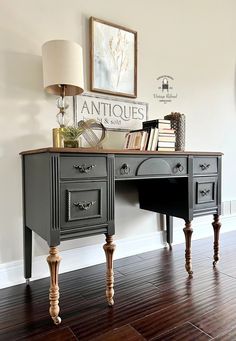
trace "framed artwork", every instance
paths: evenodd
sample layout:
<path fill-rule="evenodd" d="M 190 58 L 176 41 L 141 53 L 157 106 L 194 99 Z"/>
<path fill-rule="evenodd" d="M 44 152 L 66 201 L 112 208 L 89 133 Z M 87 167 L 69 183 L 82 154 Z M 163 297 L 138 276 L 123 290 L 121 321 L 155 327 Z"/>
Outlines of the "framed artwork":
<path fill-rule="evenodd" d="M 114 24 L 92 17 L 90 19 L 90 65 L 91 87 L 91 91 L 109 94 L 134 98 L 137 97 L 137 32 L 118 25 Z"/>

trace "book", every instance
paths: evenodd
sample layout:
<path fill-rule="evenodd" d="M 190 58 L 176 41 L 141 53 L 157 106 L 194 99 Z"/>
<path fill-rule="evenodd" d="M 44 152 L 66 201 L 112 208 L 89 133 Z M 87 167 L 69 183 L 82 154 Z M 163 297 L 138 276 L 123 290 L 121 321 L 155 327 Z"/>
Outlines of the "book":
<path fill-rule="evenodd" d="M 158 141 L 167 142 L 176 142 L 176 138 L 175 135 L 168 136 L 162 135 L 162 137 L 159 133 L 159 136 Z"/>
<path fill-rule="evenodd" d="M 142 123 L 143 127 L 144 128 L 149 127 L 163 129 L 163 128 L 170 129 L 171 127 L 171 122 L 170 120 L 160 119 L 156 119 L 154 120 L 145 121 Z"/>
<path fill-rule="evenodd" d="M 123 147 L 124 149 L 128 149 L 129 141 L 131 136 L 130 133 L 127 133 L 125 136 L 124 144 Z"/>
<path fill-rule="evenodd" d="M 159 134 L 175 134 L 175 130 L 174 129 L 166 128 L 159 128 Z"/>
<path fill-rule="evenodd" d="M 154 119 L 152 120 L 144 121 L 143 124 L 148 125 L 156 126 L 157 125 L 160 123 L 169 124 L 171 123 L 171 121 L 167 119 Z"/>
<path fill-rule="evenodd" d="M 134 141 L 134 133 L 130 133 L 130 131 L 126 136 L 124 145 L 124 149 L 133 149 Z"/>
<path fill-rule="evenodd" d="M 158 140 L 158 147 L 175 147 L 175 142 L 163 141 L 165 142 L 161 141 L 159 142 Z"/>
<path fill-rule="evenodd" d="M 151 151 L 155 151 L 157 149 L 158 141 L 158 135 L 159 131 L 158 128 L 154 128 L 153 138 L 151 147 Z"/>
<path fill-rule="evenodd" d="M 158 147 L 158 151 L 175 151 L 175 148 L 169 147 Z"/>
<path fill-rule="evenodd" d="M 150 139 L 150 135 L 151 127 L 147 127 L 147 128 L 142 129 L 147 132 L 147 137 L 146 144 L 143 150 L 149 150 L 147 149 L 149 144 Z"/>
<path fill-rule="evenodd" d="M 145 144 L 147 139 L 147 135 L 148 135 L 147 131 L 140 129 L 141 130 L 136 130 L 130 131 L 127 135 L 126 133 L 124 144 L 124 149 L 131 149 L 140 150 L 144 150 Z"/>
<path fill-rule="evenodd" d="M 149 136 L 149 132 L 145 130 L 144 129 L 143 139 L 142 141 L 140 150 L 146 150 Z"/>
<path fill-rule="evenodd" d="M 153 140 L 154 132 L 154 128 L 151 128 L 149 132 L 149 136 L 147 148 L 146 149 L 147 151 L 151 151 Z"/>
<path fill-rule="evenodd" d="M 147 139 L 147 135 L 148 135 L 147 131 L 142 130 L 138 132 L 135 133 L 139 136 L 139 140 L 137 140 L 135 141 L 137 142 L 136 146 L 139 146 L 139 150 L 145 150 Z M 137 139 L 137 137 L 135 138 Z"/>

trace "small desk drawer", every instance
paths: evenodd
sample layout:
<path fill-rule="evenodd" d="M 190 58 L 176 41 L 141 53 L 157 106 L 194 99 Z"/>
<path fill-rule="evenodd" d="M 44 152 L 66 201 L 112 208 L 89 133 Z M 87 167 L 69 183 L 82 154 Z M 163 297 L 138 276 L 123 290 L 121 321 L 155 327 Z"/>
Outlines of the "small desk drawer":
<path fill-rule="evenodd" d="M 195 178 L 194 181 L 194 208 L 197 209 L 202 209 L 214 206 L 218 205 L 217 204 L 217 178 L 215 177 L 201 177 L 199 178 Z"/>
<path fill-rule="evenodd" d="M 94 225 L 107 222 L 107 182 L 100 182 L 80 183 L 76 182 L 72 183 L 63 183 L 61 186 L 61 223 L 62 229 L 65 228 L 76 227 L 90 225 Z"/>
<path fill-rule="evenodd" d="M 102 156 L 74 156 L 64 157 L 62 156 L 60 160 L 60 172 L 61 178 L 68 179 L 66 178 L 73 179 L 79 179 L 97 177 L 107 177 L 106 157 Z"/>
<path fill-rule="evenodd" d="M 167 158 L 159 157 L 128 157 L 122 156 L 124 157 L 116 157 L 115 164 L 115 170 L 116 178 L 120 178 L 142 176 L 149 176 L 151 177 L 161 175 L 159 176 L 166 175 L 170 175 L 179 176 L 187 174 L 187 158 L 183 157 L 165 157 Z"/>
<path fill-rule="evenodd" d="M 193 163 L 193 173 L 196 174 L 202 174 L 217 173 L 218 169 L 217 164 L 217 158 L 215 157 L 195 157 Z"/>

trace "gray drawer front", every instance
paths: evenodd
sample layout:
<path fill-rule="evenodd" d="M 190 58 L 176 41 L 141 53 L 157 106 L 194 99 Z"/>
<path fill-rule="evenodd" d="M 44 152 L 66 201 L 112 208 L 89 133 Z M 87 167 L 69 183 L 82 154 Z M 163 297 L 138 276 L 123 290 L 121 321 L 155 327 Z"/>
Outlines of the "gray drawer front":
<path fill-rule="evenodd" d="M 193 169 L 193 173 L 196 174 L 202 174 L 217 173 L 218 170 L 217 165 L 217 157 L 196 157 L 195 159 L 194 157 Z"/>
<path fill-rule="evenodd" d="M 123 156 L 121 157 L 116 157 L 115 164 L 115 170 L 116 178 L 121 178 L 141 176 L 170 175 L 179 176 L 187 174 L 187 157 L 164 157 L 166 158 L 160 157 L 128 157 Z"/>
<path fill-rule="evenodd" d="M 194 207 L 196 210 L 199 209 L 204 209 L 213 207 L 217 205 L 217 178 L 215 177 L 203 177 L 199 178 L 195 178 L 193 183 L 194 187 Z"/>
<path fill-rule="evenodd" d="M 74 183 L 63 183 L 61 186 L 61 228 L 80 227 L 80 226 L 93 225 L 104 223 L 107 221 L 107 182 L 78 183 L 72 182 Z"/>
<path fill-rule="evenodd" d="M 74 156 L 64 157 L 62 156 L 60 160 L 60 172 L 61 178 L 66 179 L 80 179 L 96 177 L 103 177 L 107 176 L 106 157 L 104 156 Z"/>

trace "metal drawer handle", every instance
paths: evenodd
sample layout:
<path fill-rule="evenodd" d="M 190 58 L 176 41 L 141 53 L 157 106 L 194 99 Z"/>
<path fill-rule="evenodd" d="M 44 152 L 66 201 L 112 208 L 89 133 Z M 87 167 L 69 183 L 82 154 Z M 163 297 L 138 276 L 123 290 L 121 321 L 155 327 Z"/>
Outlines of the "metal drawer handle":
<path fill-rule="evenodd" d="M 210 166 L 210 164 L 207 164 L 206 163 L 198 165 L 200 166 L 201 170 L 207 170 Z"/>
<path fill-rule="evenodd" d="M 120 171 L 120 172 L 123 176 L 125 174 L 129 174 L 130 172 L 130 167 L 125 163 L 121 166 Z"/>
<path fill-rule="evenodd" d="M 88 173 L 97 165 L 91 165 L 87 166 L 84 164 L 80 165 L 73 165 L 74 168 L 79 170 L 80 173 Z"/>
<path fill-rule="evenodd" d="M 205 196 L 210 193 L 210 190 L 208 189 L 203 189 L 205 190 L 201 190 L 200 192 L 202 196 Z"/>
<path fill-rule="evenodd" d="M 180 163 L 178 163 L 177 162 L 176 167 L 179 172 L 182 172 L 184 170 L 184 166 Z"/>
<path fill-rule="evenodd" d="M 88 201 L 85 201 L 81 202 L 75 202 L 72 204 L 82 210 L 87 210 L 91 208 L 91 206 L 93 206 L 96 202 L 97 201 L 93 201 L 87 202 Z"/>

